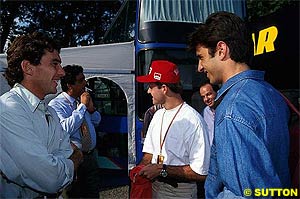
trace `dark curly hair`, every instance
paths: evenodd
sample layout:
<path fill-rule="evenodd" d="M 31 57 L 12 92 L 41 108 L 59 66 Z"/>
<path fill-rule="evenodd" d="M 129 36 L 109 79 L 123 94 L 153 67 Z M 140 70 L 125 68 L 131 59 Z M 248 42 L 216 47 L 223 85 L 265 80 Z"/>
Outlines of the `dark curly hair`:
<path fill-rule="evenodd" d="M 45 34 L 40 32 L 33 32 L 33 33 L 17 37 L 9 47 L 7 54 L 7 62 L 8 66 L 6 70 L 4 75 L 7 80 L 9 85 L 13 87 L 15 83 L 20 83 L 24 78 L 22 69 L 21 64 L 23 60 L 27 60 L 33 65 L 39 65 L 42 57 L 46 52 L 45 50 L 52 52 L 56 49 L 59 53 L 61 48 L 56 41 L 49 37 Z"/>
<path fill-rule="evenodd" d="M 83 67 L 78 65 L 72 64 L 74 65 L 67 65 L 63 67 L 63 68 L 65 72 L 65 76 L 61 78 L 61 86 L 63 91 L 66 92 L 68 89 L 67 83 L 68 84 L 74 85 L 76 81 L 76 76 L 83 72 Z"/>
<path fill-rule="evenodd" d="M 198 44 L 209 49 L 209 53 L 213 58 L 216 51 L 216 46 L 219 41 L 223 41 L 229 46 L 231 59 L 237 62 L 250 64 L 249 63 L 253 54 L 253 42 L 251 41 L 251 37 L 246 24 L 240 17 L 230 12 L 221 11 L 212 14 L 206 19 L 205 23 L 200 23 L 196 31 L 189 35 L 189 50 L 195 50 Z"/>

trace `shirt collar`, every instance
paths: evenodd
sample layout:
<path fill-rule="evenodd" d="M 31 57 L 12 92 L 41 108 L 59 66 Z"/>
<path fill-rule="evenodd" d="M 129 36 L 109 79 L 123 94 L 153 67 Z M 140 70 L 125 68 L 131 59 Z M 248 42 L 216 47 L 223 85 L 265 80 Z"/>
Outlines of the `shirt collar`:
<path fill-rule="evenodd" d="M 18 83 L 16 83 L 13 88 L 16 92 L 26 103 L 29 107 L 32 112 L 34 112 L 35 111 L 42 100 L 41 100 L 27 89 L 22 85 Z M 45 104 L 46 109 L 47 108 L 47 104 Z"/>
<path fill-rule="evenodd" d="M 216 109 L 218 105 L 219 105 L 226 94 L 232 86 L 243 80 L 248 79 L 264 80 L 265 71 L 251 70 L 246 70 L 234 76 L 227 80 L 217 92 L 217 97 L 216 95 L 215 102 L 213 108 Z"/>
<path fill-rule="evenodd" d="M 73 105 L 76 100 L 76 99 L 72 97 L 65 92 L 63 92 L 63 96 L 67 99 L 70 104 Z"/>
<path fill-rule="evenodd" d="M 243 80 L 248 79 L 264 80 L 265 71 L 251 70 L 246 70 L 232 77 L 226 81 L 218 91 L 217 93 L 217 97 L 216 97 L 215 101 L 217 101 L 224 95 L 225 95 L 230 88 L 239 82 Z"/>

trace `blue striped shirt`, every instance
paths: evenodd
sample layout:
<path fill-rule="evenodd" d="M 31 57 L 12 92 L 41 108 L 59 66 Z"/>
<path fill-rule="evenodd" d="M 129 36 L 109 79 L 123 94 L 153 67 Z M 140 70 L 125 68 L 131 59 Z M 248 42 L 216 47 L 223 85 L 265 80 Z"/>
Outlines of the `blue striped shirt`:
<path fill-rule="evenodd" d="M 11 90 L 0 97 L 0 170 L 5 174 L 7 178 L 23 186 L 28 186 L 36 190 L 43 192 L 54 193 L 70 183 L 73 179 L 74 167 L 73 162 L 69 158 L 73 151 L 70 144 L 69 135 L 62 129 L 57 116 L 54 110 L 42 104 L 40 99 L 34 95 L 20 84 L 16 84 Z M 35 198 L 39 194 L 27 188 L 23 188 L 12 183 L 8 183 L 1 175 L 0 180 L 0 198 Z M 45 114 L 48 114 L 48 124 Z"/>
<path fill-rule="evenodd" d="M 81 137 L 80 128 L 83 121 L 85 119 L 87 123 L 91 137 L 92 142 L 91 149 L 95 148 L 96 144 L 96 136 L 95 127 L 101 122 L 101 117 L 100 113 L 96 110 L 92 115 L 87 111 L 87 107 L 83 104 L 80 104 L 77 108 L 76 106 L 75 99 L 70 96 L 67 93 L 63 92 L 49 102 L 49 106 L 55 109 L 59 118 L 60 118 L 60 122 L 64 130 L 68 132 L 70 136 L 71 140 L 75 145 L 81 149 Z"/>

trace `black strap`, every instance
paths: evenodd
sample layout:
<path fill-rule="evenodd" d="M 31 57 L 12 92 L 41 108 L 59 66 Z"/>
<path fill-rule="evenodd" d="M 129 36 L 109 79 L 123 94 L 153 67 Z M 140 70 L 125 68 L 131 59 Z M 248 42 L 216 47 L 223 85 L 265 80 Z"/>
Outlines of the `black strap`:
<path fill-rule="evenodd" d="M 178 186 L 178 182 L 174 179 L 169 177 L 164 178 L 160 176 L 158 176 L 157 179 L 159 182 L 163 182 L 168 184 L 175 188 L 179 187 Z"/>
<path fill-rule="evenodd" d="M 215 111 L 218 105 L 219 107 L 219 105 L 222 101 L 226 94 L 228 93 L 229 89 L 223 93 L 219 98 L 217 101 L 216 100 L 212 108 L 213 108 Z"/>
<path fill-rule="evenodd" d="M 47 196 L 49 198 L 57 198 L 61 193 L 62 192 L 52 193 L 48 193 L 39 191 L 33 188 L 26 185 L 21 185 L 7 178 L 7 177 L 1 170 L 0 173 L 3 179 L 4 179 L 8 182 L 6 183 L 11 183 L 16 185 L 22 188 L 26 188 L 31 190 L 32 191 L 37 193 L 41 195 L 39 196 Z"/>

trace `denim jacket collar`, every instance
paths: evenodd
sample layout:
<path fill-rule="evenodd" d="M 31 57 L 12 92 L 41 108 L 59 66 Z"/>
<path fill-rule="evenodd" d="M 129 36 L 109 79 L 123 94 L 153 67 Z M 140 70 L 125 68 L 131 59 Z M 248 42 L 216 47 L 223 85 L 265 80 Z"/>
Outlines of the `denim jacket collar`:
<path fill-rule="evenodd" d="M 217 102 L 222 99 L 222 98 L 232 86 L 241 81 L 245 79 L 251 79 L 264 80 L 265 71 L 251 70 L 246 70 L 232 77 L 225 82 L 217 93 L 217 96 L 215 100 Z"/>

